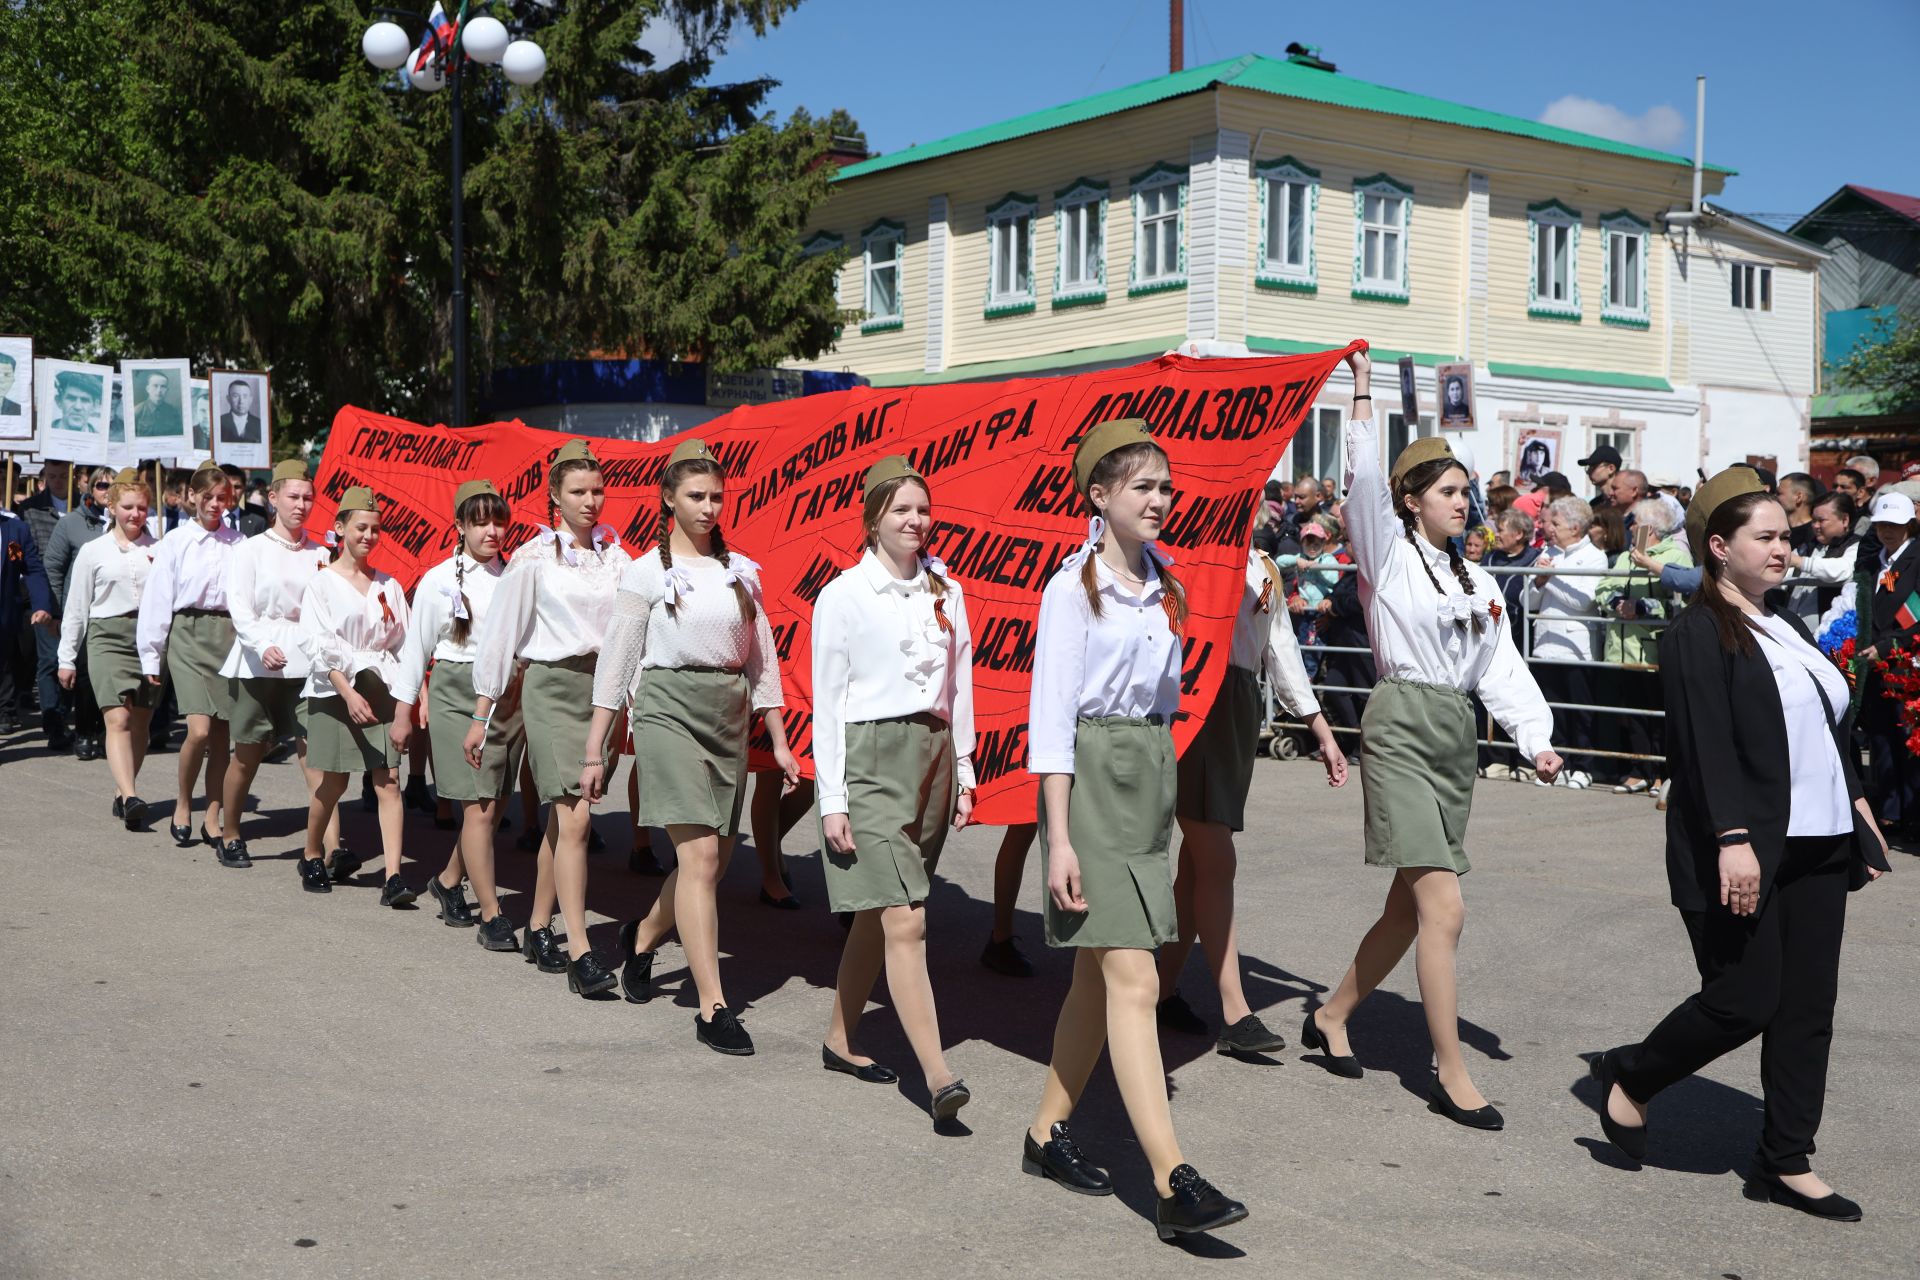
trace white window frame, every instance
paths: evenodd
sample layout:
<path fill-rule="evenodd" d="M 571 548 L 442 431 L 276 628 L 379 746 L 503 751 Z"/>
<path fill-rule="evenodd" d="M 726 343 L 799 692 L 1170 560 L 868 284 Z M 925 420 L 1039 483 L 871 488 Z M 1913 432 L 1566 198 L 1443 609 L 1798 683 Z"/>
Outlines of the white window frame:
<path fill-rule="evenodd" d="M 1579 271 L 1579 253 L 1581 229 L 1581 215 L 1555 198 L 1527 206 L 1529 225 L 1528 315 L 1535 317 L 1564 320 L 1579 320 L 1582 313 Z M 1566 298 L 1543 296 L 1540 290 L 1540 277 L 1543 259 L 1549 248 L 1548 241 L 1564 236 L 1567 246 Z"/>
<path fill-rule="evenodd" d="M 988 277 L 984 314 L 989 318 L 1033 312 L 1035 308 L 1034 240 L 1039 200 L 1037 196 L 1010 193 L 986 211 L 988 250 Z M 1014 262 L 1015 279 L 1002 291 L 1000 278 L 1003 253 L 1024 258 L 1024 262 Z M 1018 287 L 1019 268 L 1024 268 L 1025 288 Z M 1020 226 L 1025 225 L 1024 252 L 1020 243 Z"/>
<path fill-rule="evenodd" d="M 1639 469 L 1636 459 L 1639 431 L 1633 427 L 1619 427 L 1597 426 L 1588 429 L 1588 454 L 1604 445 L 1611 445 L 1621 454 L 1623 469 Z"/>
<path fill-rule="evenodd" d="M 1290 156 L 1258 164 L 1255 169 L 1259 206 L 1259 233 L 1257 245 L 1256 287 L 1310 293 L 1317 292 L 1315 229 L 1321 173 Z M 1287 203 L 1298 198 L 1304 210 L 1302 256 L 1298 263 L 1273 258 L 1271 248 L 1276 222 L 1288 213 Z"/>
<path fill-rule="evenodd" d="M 862 334 L 898 330 L 904 328 L 904 249 L 906 228 L 902 223 L 882 218 L 862 232 L 862 302 L 867 314 L 861 325 Z M 877 254 L 890 253 L 894 275 L 894 297 L 897 310 L 891 314 L 877 314 L 872 309 L 874 291 L 872 285 Z"/>
<path fill-rule="evenodd" d="M 1284 465 L 1286 481 L 1290 489 L 1302 472 L 1314 475 L 1317 479 L 1338 484 L 1344 467 L 1344 430 L 1346 423 L 1346 410 L 1338 405 L 1316 405 L 1301 424 L 1286 452 Z M 1327 456 L 1322 457 L 1320 447 L 1323 435 L 1328 446 Z M 1309 455 L 1303 459 L 1303 450 Z"/>
<path fill-rule="evenodd" d="M 1386 414 L 1385 429 L 1381 434 L 1383 450 L 1381 455 L 1383 466 L 1389 466 L 1400 451 L 1417 439 L 1427 438 L 1439 434 L 1433 414 L 1421 414 L 1413 423 L 1409 434 L 1409 425 L 1402 411 L 1394 410 Z"/>
<path fill-rule="evenodd" d="M 1106 183 L 1083 178 L 1055 193 L 1055 269 L 1052 298 L 1053 308 L 1093 304 L 1105 301 L 1109 239 L 1106 233 L 1109 188 Z M 1069 282 L 1067 276 L 1068 221 L 1084 212 L 1085 225 L 1092 227 L 1099 237 L 1098 251 L 1092 263 L 1093 270 L 1091 278 Z"/>
<path fill-rule="evenodd" d="M 1129 275 L 1129 296 L 1186 288 L 1187 280 L 1186 220 L 1188 193 L 1188 168 L 1160 162 L 1131 180 L 1130 187 L 1134 226 L 1132 258 Z M 1177 246 L 1176 267 L 1171 271 L 1163 270 L 1151 278 L 1141 275 L 1146 229 L 1143 198 L 1148 192 L 1159 190 L 1173 186 L 1177 192 L 1174 212 Z"/>
<path fill-rule="evenodd" d="M 1651 242 L 1651 224 L 1636 217 L 1628 211 L 1620 210 L 1600 217 L 1603 238 L 1602 283 L 1603 323 L 1643 329 L 1650 328 L 1650 302 L 1648 296 L 1648 255 Z M 1639 243 L 1634 284 L 1638 306 L 1620 306 L 1613 303 L 1616 242 L 1636 238 Z"/>
<path fill-rule="evenodd" d="M 1383 173 L 1355 180 L 1353 187 L 1354 245 L 1352 296 L 1357 299 L 1406 304 L 1410 302 L 1409 254 L 1414 188 Z M 1371 230 L 1398 234 L 1397 273 L 1367 277 L 1364 272 L 1366 235 Z M 1391 202 L 1397 199 L 1399 206 L 1399 226 L 1391 227 L 1384 223 L 1370 227 L 1366 220 L 1366 200 L 1367 196 L 1378 196 Z"/>
<path fill-rule="evenodd" d="M 1769 313 L 1773 310 L 1773 265 L 1754 262 L 1734 261 L 1729 264 L 1731 280 L 1731 305 L 1736 309 Z"/>
<path fill-rule="evenodd" d="M 801 251 L 803 257 L 810 258 L 826 254 L 843 255 L 845 246 L 842 236 L 822 231 L 815 234 L 803 243 Z M 834 278 L 834 300 L 837 307 L 844 307 L 844 273 L 845 261 L 842 257 Z"/>

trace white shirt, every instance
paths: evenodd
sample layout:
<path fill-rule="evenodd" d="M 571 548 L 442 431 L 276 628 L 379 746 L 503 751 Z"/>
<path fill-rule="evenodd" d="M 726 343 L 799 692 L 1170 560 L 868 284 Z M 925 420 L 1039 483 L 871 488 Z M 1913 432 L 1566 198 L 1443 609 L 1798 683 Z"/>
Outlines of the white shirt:
<path fill-rule="evenodd" d="M 1818 597 L 1822 586 L 1850 583 L 1856 568 L 1860 542 L 1856 539 L 1843 548 L 1837 556 L 1828 554 L 1829 548 L 1822 544 L 1806 557 L 1796 575 L 1812 579 L 1820 585 L 1806 585 L 1793 588 L 1789 597 L 1789 607 L 1812 627 L 1819 614 Z"/>
<path fill-rule="evenodd" d="M 226 677 L 306 679 L 309 663 L 300 645 L 299 620 L 302 598 L 312 577 L 332 563 L 329 548 L 302 532 L 299 544 L 289 544 L 272 528 L 245 541 L 230 554 L 226 587 L 227 605 L 236 633 L 236 643 L 219 672 Z M 268 648 L 279 648 L 287 664 L 276 671 L 265 666 L 261 657 Z"/>
<path fill-rule="evenodd" d="M 1552 567 L 1558 570 L 1590 570 L 1596 572 L 1573 575 L 1532 576 L 1527 587 L 1533 615 L 1533 657 L 1543 659 L 1572 659 L 1591 660 L 1595 657 L 1598 622 L 1590 620 L 1596 611 L 1594 593 L 1602 575 L 1608 568 L 1607 556 L 1585 536 L 1570 547 L 1552 547 L 1543 551 L 1534 568 Z"/>
<path fill-rule="evenodd" d="M 784 701 L 778 658 L 762 598 L 759 566 L 735 551 L 726 566 L 714 557 L 674 556 L 672 570 L 664 569 L 657 546 L 629 566 L 620 579 L 618 597 L 594 682 L 593 705 L 620 711 L 632 697 L 638 675 L 651 668 L 711 667 L 743 670 L 751 684 L 753 712 L 782 708 Z M 741 583 L 753 603 L 752 620 L 745 617 L 733 583 Z"/>
<path fill-rule="evenodd" d="M 858 565 L 843 572 L 819 593 L 812 620 L 813 759 L 821 816 L 848 812 L 844 729 L 847 725 L 931 713 L 949 722 L 960 789 L 972 790 L 976 784 L 970 755 L 973 749 L 972 638 L 959 582 L 943 573 L 947 588 L 937 614 L 926 571 L 900 581 L 870 549 Z"/>
<path fill-rule="evenodd" d="M 308 583 L 300 607 L 299 642 L 310 667 L 306 695 L 311 700 L 338 696 L 329 674 L 338 671 L 351 686 L 360 672 L 373 670 L 391 692 L 401 669 L 401 650 L 406 646 L 410 609 L 404 591 L 393 577 L 376 571 L 364 596 L 343 574 L 329 571 L 315 574 Z"/>
<path fill-rule="evenodd" d="M 1239 611 L 1236 615 L 1229 664 L 1255 673 L 1264 667 L 1272 691 L 1293 715 L 1304 720 L 1320 713 L 1284 598 L 1273 577 L 1269 578 L 1261 553 L 1251 551 Z"/>
<path fill-rule="evenodd" d="M 473 679 L 476 696 L 498 700 L 512 679 L 516 658 L 547 663 L 599 653 L 609 626 L 622 573 L 632 561 L 610 528 L 602 525 L 594 530 L 592 550 L 575 546 L 569 533 L 558 552 L 552 531 L 545 531 L 515 551 L 499 583 L 475 644 Z"/>
<path fill-rule="evenodd" d="M 1834 663 L 1801 638 L 1788 622 L 1770 615 L 1748 615 L 1758 630 L 1759 646 L 1777 681 L 1786 726 L 1791 776 L 1788 837 L 1826 836 L 1850 833 L 1853 829 L 1853 810 L 1838 749 L 1834 740 L 1827 704 L 1839 715 L 1851 696 L 1845 678 Z"/>
<path fill-rule="evenodd" d="M 112 530 L 82 546 L 70 567 L 68 591 L 57 657 L 60 668 L 74 668 L 89 619 L 125 616 L 137 612 L 153 559 L 154 539 L 143 530 L 137 541 L 124 546 Z"/>
<path fill-rule="evenodd" d="M 1148 578 L 1143 596 L 1135 597 L 1098 555 L 1093 556 L 1103 610 L 1095 617 L 1082 582 L 1078 554 L 1068 557 L 1042 594 L 1030 695 L 1028 771 L 1035 774 L 1072 774 L 1078 718 L 1164 716 L 1169 722 L 1179 706 L 1182 646 L 1161 603 L 1163 593 L 1157 564 L 1151 551 L 1147 554 Z"/>
<path fill-rule="evenodd" d="M 1502 595 L 1492 577 L 1477 565 L 1463 561 L 1474 590 L 1471 600 L 1461 593 L 1446 552 L 1422 539 L 1409 540 L 1394 508 L 1388 480 L 1379 463 L 1377 433 L 1372 419 L 1353 419 L 1346 430 L 1348 496 L 1343 508 L 1351 550 L 1360 573 L 1359 590 L 1378 674 L 1447 687 L 1477 695 L 1529 760 L 1551 748 L 1552 714 L 1513 641 Z M 1477 631 L 1471 620 L 1483 620 Z"/>
<path fill-rule="evenodd" d="M 191 608 L 219 612 L 227 610 L 227 578 L 232 552 L 246 540 L 237 531 L 221 526 L 209 531 L 197 521 L 185 521 L 158 542 L 139 612 L 137 647 L 142 673 L 158 677 L 176 611 Z"/>
<path fill-rule="evenodd" d="M 429 662 L 473 663 L 478 649 L 477 639 L 505 571 L 505 559 L 498 556 L 486 563 L 477 562 L 462 551 L 429 569 L 415 586 L 408 643 L 403 650 L 401 671 L 390 688 L 397 702 L 417 703 Z M 457 607 L 466 609 L 469 621 L 467 643 L 456 643 L 450 634 Z"/>

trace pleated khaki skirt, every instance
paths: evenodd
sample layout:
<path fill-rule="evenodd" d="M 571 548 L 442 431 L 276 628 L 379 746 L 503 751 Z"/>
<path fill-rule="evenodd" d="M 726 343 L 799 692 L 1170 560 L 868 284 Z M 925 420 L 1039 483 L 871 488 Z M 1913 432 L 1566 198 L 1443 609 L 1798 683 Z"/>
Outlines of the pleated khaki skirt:
<path fill-rule="evenodd" d="M 473 768 L 465 755 L 464 743 L 475 704 L 471 663 L 435 660 L 428 685 L 429 733 L 435 790 L 439 798 L 466 801 L 496 800 L 510 795 L 518 779 L 521 761 L 527 748 L 522 710 L 517 706 L 511 716 L 503 716 L 496 710 L 488 726 L 479 770 Z"/>
<path fill-rule="evenodd" d="M 688 825 L 712 828 L 724 839 L 737 833 L 746 792 L 751 689 L 743 672 L 698 668 L 651 668 L 644 670 L 631 723 L 641 804 L 634 824 L 647 827 Z"/>
<path fill-rule="evenodd" d="M 853 854 L 834 853 L 825 840 L 823 818 L 820 839 L 830 909 L 838 913 L 926 902 L 957 802 L 956 761 L 948 722 L 930 714 L 845 725 L 845 751 L 848 817 L 855 845 Z"/>
<path fill-rule="evenodd" d="M 1364 805 L 1365 862 L 1375 866 L 1441 868 L 1464 874 L 1471 868 L 1463 845 L 1471 804 L 1477 761 L 1472 704 L 1467 695 L 1451 688 L 1389 677 L 1380 680 L 1370 697 L 1362 719 L 1361 772 Z"/>
<path fill-rule="evenodd" d="M 1189 821 L 1221 824 L 1236 832 L 1244 829 L 1245 805 L 1251 785 L 1263 712 L 1258 676 L 1242 667 L 1229 665 L 1212 709 L 1178 764 L 1176 816 Z"/>
<path fill-rule="evenodd" d="M 1143 717 L 1081 718 L 1077 723 L 1069 816 L 1071 842 L 1079 862 L 1086 913 L 1069 913 L 1058 909 L 1045 889 L 1048 879 L 1048 822 L 1044 794 L 1038 800 L 1039 842 L 1042 860 L 1043 913 L 1047 945 L 1055 947 L 1105 947 L 1151 949 L 1176 938 L 1177 928 L 1169 848 L 1176 789 L 1174 744 L 1168 726 Z"/>
<path fill-rule="evenodd" d="M 140 670 L 136 646 L 137 615 L 131 613 L 112 617 L 91 616 L 86 624 L 85 645 L 89 682 L 98 706 L 104 710 L 119 708 L 124 701 L 137 708 L 152 708 L 158 704 L 162 689 L 147 682 Z"/>
<path fill-rule="evenodd" d="M 365 726 L 353 724 L 342 697 L 306 698 L 307 765 L 316 770 L 338 773 L 356 773 L 376 769 L 397 769 L 401 756 L 392 744 L 389 732 L 395 713 L 395 701 L 377 672 L 370 670 L 360 672 L 352 684 L 356 692 L 368 702 L 376 722 Z"/>
<path fill-rule="evenodd" d="M 521 704 L 527 756 L 534 778 L 536 792 L 543 803 L 581 794 L 579 784 L 587 732 L 593 710 L 592 694 L 597 655 L 584 655 L 548 662 L 529 662 L 523 678 Z"/>
<path fill-rule="evenodd" d="M 230 738 L 233 745 L 268 743 L 288 736 L 304 738 L 307 734 L 305 719 L 304 678 L 264 677 L 228 678 L 230 713 Z"/>
<path fill-rule="evenodd" d="M 181 715 L 203 715 L 229 721 L 233 708 L 229 679 L 218 673 L 234 643 L 235 633 L 228 613 L 185 608 L 174 615 L 166 651 L 166 666 Z"/>

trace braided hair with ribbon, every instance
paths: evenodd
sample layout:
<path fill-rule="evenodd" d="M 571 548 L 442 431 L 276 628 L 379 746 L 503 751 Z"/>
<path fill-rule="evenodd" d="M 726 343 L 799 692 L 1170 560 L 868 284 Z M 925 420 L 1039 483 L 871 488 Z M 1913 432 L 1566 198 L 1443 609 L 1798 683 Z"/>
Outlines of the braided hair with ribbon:
<path fill-rule="evenodd" d="M 891 506 L 895 496 L 903 486 L 913 485 L 927 495 L 930 505 L 930 492 L 920 476 L 909 474 L 883 480 L 866 493 L 863 500 L 862 524 L 864 546 L 871 551 L 877 546 L 879 522 Z M 949 636 L 953 633 L 953 625 L 946 612 L 946 598 L 949 589 L 946 579 L 947 568 L 941 560 L 922 551 L 919 556 L 920 567 L 926 574 L 929 593 L 933 597 L 935 619 L 942 633 Z"/>
<path fill-rule="evenodd" d="M 1457 459 L 1447 456 L 1434 458 L 1410 467 L 1394 485 L 1395 506 L 1409 543 L 1418 548 L 1420 537 L 1416 527 L 1416 514 L 1406 500 L 1418 497 L 1439 482 L 1448 472 L 1457 470 L 1466 475 L 1465 469 Z M 1467 607 L 1454 615 L 1451 621 L 1463 628 L 1470 624 L 1476 636 L 1482 632 L 1489 618 L 1498 616 L 1489 602 L 1475 600 L 1475 587 L 1466 563 L 1449 538 L 1445 546 L 1450 566 L 1467 601 Z M 1426 557 L 1423 553 L 1419 561 L 1437 593 L 1445 599 L 1453 595 L 1439 581 Z"/>
<path fill-rule="evenodd" d="M 708 456 L 682 457 L 665 468 L 661 478 L 661 509 L 656 531 L 656 543 L 668 586 L 666 605 L 669 616 L 674 615 L 680 592 L 691 589 L 691 575 L 683 568 L 676 571 L 672 561 L 671 534 L 675 520 L 671 502 L 683 484 L 697 476 L 711 477 L 715 482 L 713 489 L 717 494 L 724 481 L 724 472 L 719 462 Z M 736 596 L 743 620 L 750 622 L 756 617 L 756 608 L 745 575 L 752 562 L 735 566 L 726 546 L 721 526 L 716 522 L 710 533 L 712 555 L 727 571 L 726 577 Z"/>
<path fill-rule="evenodd" d="M 1145 439 L 1110 450 L 1099 458 L 1088 475 L 1083 489 L 1092 512 L 1086 544 L 1063 562 L 1063 567 L 1077 563 L 1091 612 L 1098 618 L 1102 612 L 1095 561 L 1103 545 L 1107 524 L 1100 506 L 1090 495 L 1095 486 L 1110 492 L 1125 484 L 1156 460 L 1169 466 L 1167 454 L 1153 441 Z M 1171 558 L 1155 544 L 1147 544 L 1146 554 L 1153 559 L 1162 590 L 1161 604 L 1166 615 L 1170 631 L 1184 639 L 1184 625 L 1189 614 L 1185 590 L 1171 570 Z"/>
<path fill-rule="evenodd" d="M 466 645 L 471 634 L 473 623 L 470 602 L 464 590 L 464 574 L 467 561 L 467 532 L 472 528 L 490 523 L 498 524 L 504 530 L 511 523 L 511 512 L 504 498 L 495 492 L 488 491 L 474 494 L 461 503 L 456 512 L 456 540 L 454 558 L 456 584 L 452 592 L 449 636 L 456 645 Z"/>

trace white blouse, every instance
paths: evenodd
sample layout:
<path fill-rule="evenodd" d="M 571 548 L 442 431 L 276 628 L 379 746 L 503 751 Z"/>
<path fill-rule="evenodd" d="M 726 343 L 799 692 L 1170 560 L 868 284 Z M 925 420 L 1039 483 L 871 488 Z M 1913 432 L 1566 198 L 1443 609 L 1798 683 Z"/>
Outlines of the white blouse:
<path fill-rule="evenodd" d="M 1790 762 L 1790 797 L 1788 837 L 1826 836 L 1850 833 L 1855 825 L 1843 768 L 1826 707 L 1841 715 L 1851 696 L 1845 678 L 1834 663 L 1807 642 L 1783 619 L 1770 615 L 1747 615 L 1757 628 L 1761 649 L 1776 679 L 1785 718 Z"/>
<path fill-rule="evenodd" d="M 397 702 L 417 703 L 429 662 L 473 663 L 478 650 L 478 638 L 506 569 L 503 556 L 484 563 L 475 561 L 462 551 L 427 570 L 414 589 L 409 640 L 402 653 L 401 671 L 390 688 Z M 466 644 L 455 643 L 451 635 L 452 624 L 463 607 L 470 622 Z M 456 574 L 456 558 L 465 570 Z"/>
<path fill-rule="evenodd" d="M 1527 587 L 1533 613 L 1533 654 L 1536 659 L 1594 659 L 1598 623 L 1590 620 L 1596 611 L 1594 595 L 1601 576 L 1609 567 L 1606 555 L 1587 537 L 1568 547 L 1551 547 L 1544 551 L 1533 567 L 1597 571 L 1572 575 L 1532 576 Z"/>
<path fill-rule="evenodd" d="M 620 580 L 631 560 L 611 529 L 602 525 L 594 530 L 592 550 L 572 546 L 571 536 L 545 531 L 516 550 L 497 586 L 475 646 L 473 679 L 476 696 L 498 700 L 512 679 L 516 659 L 547 663 L 599 653 L 608 629 Z"/>
<path fill-rule="evenodd" d="M 1360 571 L 1359 590 L 1378 674 L 1475 693 L 1530 760 L 1551 748 L 1552 713 L 1514 643 L 1500 588 L 1480 566 L 1464 562 L 1475 592 L 1470 599 L 1460 591 L 1446 552 L 1422 539 L 1409 540 L 1395 511 L 1387 477 L 1380 467 L 1376 426 L 1371 419 L 1352 419 L 1346 429 L 1348 497 L 1343 508 L 1351 550 Z"/>
<path fill-rule="evenodd" d="M 326 572 L 313 576 L 304 593 L 299 621 L 300 643 L 310 666 L 306 695 L 309 699 L 338 696 L 329 675 L 339 671 L 351 686 L 360 672 L 374 670 L 391 692 L 401 671 L 401 653 L 406 643 L 411 612 L 404 591 L 393 577 L 376 571 L 364 595 L 340 573 Z"/>
<path fill-rule="evenodd" d="M 137 647 L 143 675 L 159 676 L 175 612 L 190 608 L 219 612 L 227 610 L 227 577 L 232 552 L 246 540 L 239 532 L 221 525 L 210 531 L 197 521 L 185 521 L 159 541 L 154 553 L 153 565 L 141 603 L 137 632 Z"/>
<path fill-rule="evenodd" d="M 74 668 L 89 619 L 119 617 L 137 612 L 154 558 L 154 538 L 143 530 L 138 540 L 123 547 L 112 530 L 83 545 L 71 565 L 57 657 L 60 668 Z"/>
<path fill-rule="evenodd" d="M 733 551 L 726 566 L 714 557 L 675 556 L 671 570 L 665 569 L 656 546 L 630 565 L 622 577 L 593 690 L 593 705 L 618 711 L 627 705 L 645 669 L 703 667 L 743 670 L 751 686 L 754 713 L 785 705 L 778 658 L 764 605 L 758 564 Z M 733 583 L 741 583 L 754 603 L 752 620 L 745 619 Z"/>
<path fill-rule="evenodd" d="M 970 755 L 973 749 L 972 639 L 960 585 L 935 561 L 934 568 L 947 582 L 939 614 L 924 571 L 909 580 L 898 580 L 870 549 L 858 565 L 843 572 L 820 592 L 812 617 L 813 758 L 821 816 L 848 812 L 844 729 L 847 725 L 931 713 L 950 724 L 959 788 L 971 791 L 976 784 Z"/>
<path fill-rule="evenodd" d="M 328 547 L 302 533 L 300 543 L 288 544 L 272 528 L 246 540 L 230 553 L 226 587 L 227 605 L 236 633 L 236 643 L 219 672 L 223 677 L 307 678 L 308 661 L 300 645 L 300 606 L 309 581 L 332 562 Z M 265 667 L 261 655 L 269 648 L 279 648 L 287 664 L 277 671 Z"/>
<path fill-rule="evenodd" d="M 1240 608 L 1235 620 L 1229 664 L 1255 673 L 1264 667 L 1272 691 L 1293 715 L 1304 720 L 1320 713 L 1321 709 L 1314 695 L 1284 597 L 1275 582 L 1278 572 L 1270 579 L 1259 552 L 1250 553 Z"/>
<path fill-rule="evenodd" d="M 1135 597 L 1096 554 L 1094 558 L 1102 611 L 1094 616 L 1080 576 L 1080 554 L 1067 557 L 1042 594 L 1030 695 L 1028 771 L 1035 774 L 1073 774 L 1077 720 L 1082 717 L 1164 717 L 1169 723 L 1179 706 L 1182 646 L 1162 605 L 1163 589 L 1154 555 L 1148 552 L 1148 578 L 1143 595 Z"/>

